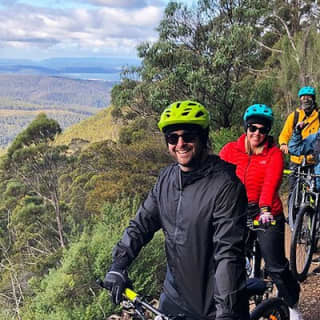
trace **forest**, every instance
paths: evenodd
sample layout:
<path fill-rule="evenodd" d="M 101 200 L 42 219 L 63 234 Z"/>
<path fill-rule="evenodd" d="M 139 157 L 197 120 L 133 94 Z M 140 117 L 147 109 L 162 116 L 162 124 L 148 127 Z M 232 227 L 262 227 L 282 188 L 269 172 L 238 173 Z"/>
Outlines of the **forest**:
<path fill-rule="evenodd" d="M 121 82 L 112 88 L 110 117 L 119 127 L 116 138 L 91 141 L 87 138 L 74 136 L 73 143 L 55 143 L 63 133 L 60 123 L 46 113 L 41 113 L 12 141 L 0 162 L 0 319 L 39 320 L 80 320 L 106 319 L 120 310 L 112 304 L 107 292 L 97 285 L 96 280 L 103 278 L 111 263 L 111 251 L 125 227 L 156 180 L 161 168 L 171 162 L 162 136 L 156 127 L 160 112 L 173 101 L 189 99 L 198 101 L 207 107 L 211 112 L 210 136 L 214 153 L 218 152 L 223 145 L 243 132 L 242 115 L 247 106 L 256 103 L 271 105 L 276 116 L 272 134 L 277 138 L 287 115 L 298 106 L 298 91 L 301 86 L 311 85 L 319 92 L 320 65 L 319 6 L 316 1 L 252 0 L 199 0 L 192 8 L 171 0 L 158 27 L 158 41 L 142 43 L 137 49 L 142 62 L 141 66 L 129 67 L 123 72 Z M 142 294 L 158 298 L 165 269 L 162 233 L 158 233 L 142 251 L 129 270 L 134 288 Z"/>

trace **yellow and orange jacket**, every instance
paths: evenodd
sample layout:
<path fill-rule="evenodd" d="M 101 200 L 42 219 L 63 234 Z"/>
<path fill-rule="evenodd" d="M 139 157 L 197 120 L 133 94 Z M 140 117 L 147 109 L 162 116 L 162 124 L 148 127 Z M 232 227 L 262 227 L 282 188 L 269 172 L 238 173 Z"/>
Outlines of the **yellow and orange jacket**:
<path fill-rule="evenodd" d="M 286 144 L 287 146 L 292 135 L 294 128 L 294 120 L 295 112 L 298 112 L 298 118 L 297 123 L 303 121 L 307 124 L 301 132 L 303 139 L 312 134 L 316 133 L 320 126 L 319 113 L 316 109 L 312 112 L 310 116 L 306 116 L 305 111 L 297 107 L 296 111 L 292 112 L 287 118 L 283 128 L 279 136 L 279 144 L 281 145 Z M 290 161 L 294 163 L 300 164 L 302 162 L 303 156 L 298 156 L 290 155 Z M 312 163 L 313 156 L 309 154 L 307 160 Z"/>

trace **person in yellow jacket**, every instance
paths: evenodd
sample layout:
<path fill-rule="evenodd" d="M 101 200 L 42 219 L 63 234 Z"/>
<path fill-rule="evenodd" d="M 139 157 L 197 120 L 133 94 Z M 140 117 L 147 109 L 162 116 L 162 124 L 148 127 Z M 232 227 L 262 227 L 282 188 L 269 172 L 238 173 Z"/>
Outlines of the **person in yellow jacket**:
<path fill-rule="evenodd" d="M 320 127 L 319 114 L 317 109 L 316 98 L 316 93 L 314 88 L 309 86 L 305 86 L 299 90 L 298 94 L 300 101 L 300 107 L 290 114 L 286 120 L 283 128 L 280 134 L 279 138 L 279 142 L 280 148 L 284 154 L 288 154 L 288 143 L 292 135 L 293 131 L 295 127 L 298 123 L 303 122 L 304 126 L 301 133 L 303 139 L 312 134 L 316 133 Z M 302 162 L 303 156 L 298 156 L 290 155 L 290 169 L 294 169 Z M 289 194 L 292 192 L 296 179 L 292 174 L 289 178 Z M 308 155 L 307 162 L 312 163 L 312 155 Z"/>

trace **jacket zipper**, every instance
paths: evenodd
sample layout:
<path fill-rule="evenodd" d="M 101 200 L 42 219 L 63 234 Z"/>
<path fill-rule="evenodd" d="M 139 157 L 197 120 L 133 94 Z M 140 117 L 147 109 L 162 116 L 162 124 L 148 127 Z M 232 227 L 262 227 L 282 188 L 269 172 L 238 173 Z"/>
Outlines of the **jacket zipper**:
<path fill-rule="evenodd" d="M 180 210 L 182 195 L 182 175 L 180 167 L 179 170 L 179 197 L 178 204 L 176 212 L 175 227 L 175 232 L 174 239 L 176 244 L 178 229 L 178 225 L 177 220 L 178 222 L 178 215 Z"/>

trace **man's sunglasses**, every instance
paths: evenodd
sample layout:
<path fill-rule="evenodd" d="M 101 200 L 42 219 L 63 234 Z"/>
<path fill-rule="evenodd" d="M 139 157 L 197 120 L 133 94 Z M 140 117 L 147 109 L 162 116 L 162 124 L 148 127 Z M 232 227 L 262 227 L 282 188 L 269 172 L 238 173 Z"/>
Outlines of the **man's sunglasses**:
<path fill-rule="evenodd" d="M 173 133 L 165 135 L 165 138 L 166 142 L 172 145 L 176 145 L 178 143 L 179 139 L 179 137 L 183 137 L 182 138 L 185 143 L 190 143 L 195 141 L 198 136 L 199 135 L 195 132 L 184 132 L 183 134 L 179 135 L 175 133 Z"/>
<path fill-rule="evenodd" d="M 269 128 L 265 127 L 260 127 L 260 128 L 254 125 L 250 124 L 248 126 L 249 131 L 252 133 L 256 132 L 258 129 L 259 133 L 266 135 L 264 134 L 267 134 L 269 132 Z"/>

